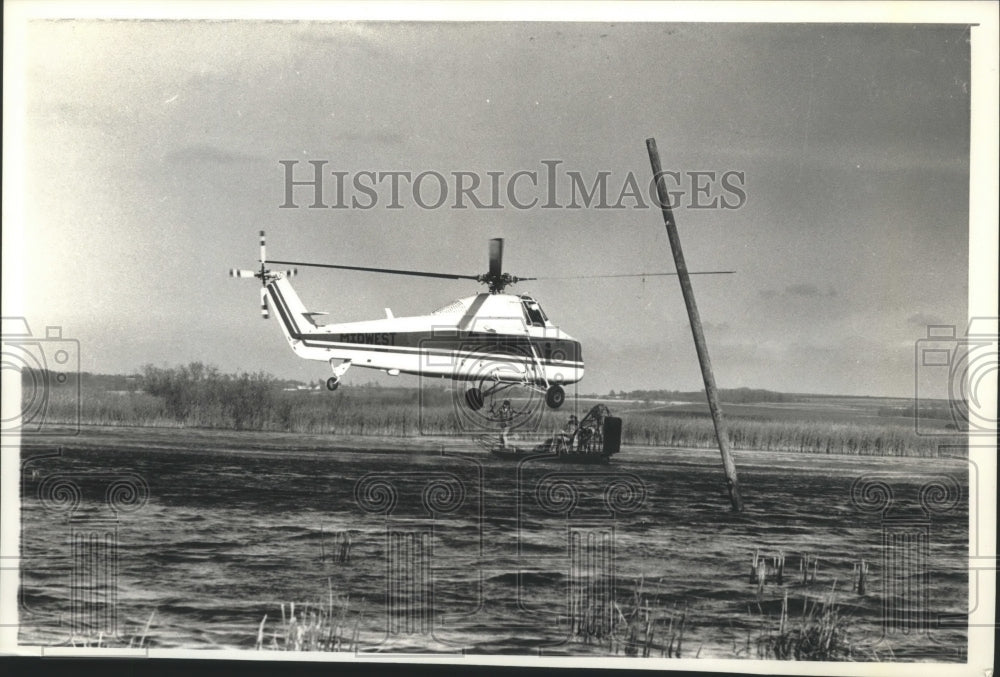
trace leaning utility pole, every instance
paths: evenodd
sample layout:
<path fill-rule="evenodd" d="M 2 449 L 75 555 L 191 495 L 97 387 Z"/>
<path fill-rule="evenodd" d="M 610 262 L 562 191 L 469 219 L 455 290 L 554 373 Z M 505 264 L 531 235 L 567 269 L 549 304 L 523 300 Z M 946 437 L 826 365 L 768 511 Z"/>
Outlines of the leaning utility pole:
<path fill-rule="evenodd" d="M 665 224 L 673 255 L 678 278 L 687 310 L 703 378 L 708 402 L 723 462 L 732 510 L 739 513 L 743 507 L 735 465 L 732 455 L 718 399 L 717 389 L 703 332 L 702 326 L 684 257 L 679 236 L 670 205 L 669 195 L 663 181 L 663 174 L 655 139 L 649 138 L 646 143 Z"/>

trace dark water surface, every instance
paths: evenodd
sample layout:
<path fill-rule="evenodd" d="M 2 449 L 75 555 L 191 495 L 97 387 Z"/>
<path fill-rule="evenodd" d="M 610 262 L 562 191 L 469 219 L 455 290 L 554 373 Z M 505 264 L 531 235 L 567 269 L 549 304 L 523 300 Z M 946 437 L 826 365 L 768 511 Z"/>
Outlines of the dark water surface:
<path fill-rule="evenodd" d="M 62 446 L 22 450 L 21 642 L 33 644 L 67 644 L 81 613 L 92 615 L 112 594 L 120 636 L 138 635 L 154 610 L 147 643 L 155 647 L 253 649 L 263 615 L 268 641 L 280 624 L 282 604 L 326 603 L 332 598 L 357 625 L 361 650 L 462 651 L 469 653 L 609 654 L 607 642 L 585 643 L 567 623 L 583 584 L 589 599 L 614 600 L 624 609 L 640 581 L 654 613 L 675 617 L 687 609 L 683 657 L 736 657 L 776 614 L 787 591 L 790 611 L 801 613 L 802 598 L 821 599 L 833 592 L 856 643 L 874 646 L 878 656 L 907 660 L 964 660 L 966 639 L 969 464 L 957 459 L 879 458 L 740 452 L 736 456 L 747 510 L 735 516 L 729 510 L 717 451 L 626 448 L 607 466 L 569 466 L 534 458 L 518 463 L 498 461 L 461 444 L 412 444 L 360 442 L 354 447 L 380 450 L 333 449 L 316 436 L 134 430 L 83 434 Z M 752 555 L 786 554 L 784 581 L 766 583 L 760 596 L 748 577 Z M 864 596 L 852 590 L 853 565 L 862 558 L 871 564 Z M 803 583 L 799 562 L 804 553 L 819 558 L 816 580 Z"/>

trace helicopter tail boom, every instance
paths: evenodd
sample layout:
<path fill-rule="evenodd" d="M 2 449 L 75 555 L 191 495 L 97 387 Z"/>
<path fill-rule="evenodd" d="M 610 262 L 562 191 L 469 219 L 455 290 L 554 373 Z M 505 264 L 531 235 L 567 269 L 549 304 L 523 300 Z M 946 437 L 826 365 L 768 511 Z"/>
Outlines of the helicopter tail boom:
<path fill-rule="evenodd" d="M 288 280 L 283 277 L 269 282 L 265 288 L 268 299 L 284 335 L 292 347 L 297 353 L 305 349 L 302 339 L 305 335 L 314 331 L 319 327 L 313 319 L 318 313 L 309 312 Z"/>

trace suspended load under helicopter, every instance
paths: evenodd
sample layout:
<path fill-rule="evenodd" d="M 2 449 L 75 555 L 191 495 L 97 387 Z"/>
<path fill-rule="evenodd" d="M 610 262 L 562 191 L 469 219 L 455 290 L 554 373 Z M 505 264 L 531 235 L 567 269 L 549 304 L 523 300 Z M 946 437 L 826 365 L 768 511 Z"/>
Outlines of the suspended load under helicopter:
<path fill-rule="evenodd" d="M 510 441 L 504 433 L 499 436 L 483 435 L 479 439 L 480 444 L 495 457 L 508 460 L 522 460 L 528 458 L 578 464 L 608 464 L 612 456 L 620 452 L 622 435 L 622 419 L 613 415 L 605 404 L 596 404 L 579 422 L 573 415 L 564 429 L 553 434 L 537 444 L 518 440 Z"/>

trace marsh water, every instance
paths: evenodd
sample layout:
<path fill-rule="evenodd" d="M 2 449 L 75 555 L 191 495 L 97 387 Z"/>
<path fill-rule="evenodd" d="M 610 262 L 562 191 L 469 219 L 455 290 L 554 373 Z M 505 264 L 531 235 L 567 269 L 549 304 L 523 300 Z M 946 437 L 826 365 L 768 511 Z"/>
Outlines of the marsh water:
<path fill-rule="evenodd" d="M 359 651 L 454 652 L 489 654 L 618 654 L 612 635 L 638 589 L 664 642 L 669 624 L 684 615 L 683 657 L 757 657 L 752 643 L 774 625 L 787 595 L 791 617 L 803 611 L 803 600 L 836 602 L 844 628 L 862 658 L 963 661 L 966 642 L 968 526 L 969 464 L 961 459 L 891 458 L 736 452 L 746 510 L 730 512 L 717 451 L 627 447 L 607 466 L 573 466 L 531 456 L 519 462 L 497 460 L 460 441 L 337 441 L 301 436 L 177 430 L 96 429 L 22 449 L 20 640 L 24 644 L 65 645 L 104 627 L 122 640 L 144 633 L 146 645 L 161 648 L 254 649 L 260 632 L 265 647 L 276 642 L 291 604 L 334 607 L 352 631 Z M 749 569 L 755 552 L 766 560 L 784 554 L 783 576 L 752 582 Z M 608 607 L 607 618 L 584 634 L 573 621 L 584 604 Z M 868 563 L 864 594 L 856 589 L 856 563 Z"/>

